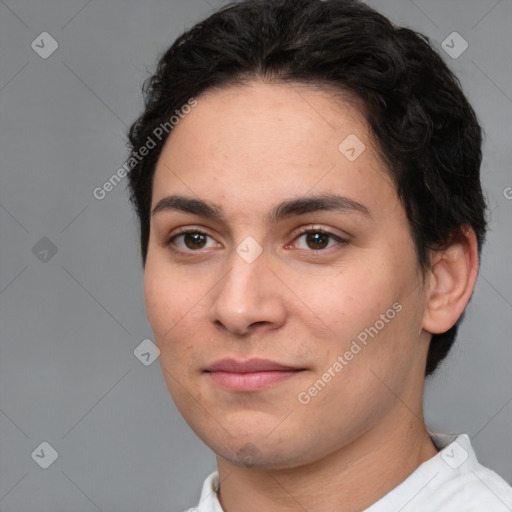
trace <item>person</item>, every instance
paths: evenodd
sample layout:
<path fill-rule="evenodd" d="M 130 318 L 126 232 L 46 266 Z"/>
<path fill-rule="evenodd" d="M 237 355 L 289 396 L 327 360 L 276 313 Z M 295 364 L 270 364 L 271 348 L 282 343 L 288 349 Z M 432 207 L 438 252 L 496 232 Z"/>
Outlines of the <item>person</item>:
<path fill-rule="evenodd" d="M 216 455 L 217 470 L 206 478 L 197 512 L 356 511 L 512 511 L 512 489 L 501 477 L 478 462 L 467 435 L 440 435 L 427 429 L 422 408 L 423 384 L 449 352 L 475 285 L 486 228 L 486 206 L 480 182 L 482 128 L 458 81 L 424 35 L 397 25 L 365 4 L 354 0 L 246 0 L 228 4 L 181 35 L 160 58 L 156 72 L 144 84 L 145 110 L 129 129 L 129 146 L 134 156 L 129 175 L 130 198 L 138 215 L 147 317 L 160 353 L 160 364 L 171 396 L 188 425 Z"/>

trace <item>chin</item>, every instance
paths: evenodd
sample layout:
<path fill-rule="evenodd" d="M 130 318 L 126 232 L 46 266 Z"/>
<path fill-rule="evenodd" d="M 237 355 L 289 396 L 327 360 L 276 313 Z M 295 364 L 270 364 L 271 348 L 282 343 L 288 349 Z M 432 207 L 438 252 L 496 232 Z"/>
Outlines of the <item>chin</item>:
<path fill-rule="evenodd" d="M 268 446 L 264 447 L 252 442 L 247 442 L 231 449 L 225 446 L 221 447 L 217 450 L 213 450 L 218 456 L 234 465 L 249 468 L 274 469 L 283 469 L 293 467 L 298 464 L 296 460 L 294 464 L 290 457 L 290 453 L 284 453 L 276 452 L 275 447 Z"/>
<path fill-rule="evenodd" d="M 234 465 L 242 467 L 280 470 L 281 469 L 289 469 L 302 466 L 317 459 L 317 455 L 313 450 L 302 447 L 297 451 L 297 446 L 301 446 L 300 440 L 287 440 L 280 437 L 269 438 L 268 432 L 256 435 L 233 436 L 231 437 L 225 436 L 221 439 L 201 438 L 217 456 Z"/>

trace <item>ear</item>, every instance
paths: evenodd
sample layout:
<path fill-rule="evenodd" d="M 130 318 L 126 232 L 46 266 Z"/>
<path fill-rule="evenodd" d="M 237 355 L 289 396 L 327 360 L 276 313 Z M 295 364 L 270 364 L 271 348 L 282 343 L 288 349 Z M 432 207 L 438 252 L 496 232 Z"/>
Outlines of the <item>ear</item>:
<path fill-rule="evenodd" d="M 478 248 L 475 233 L 471 227 L 465 225 L 460 232 L 454 233 L 449 244 L 445 249 L 435 252 L 432 258 L 432 269 L 428 278 L 429 283 L 427 288 L 426 305 L 422 326 L 425 331 L 434 334 L 444 333 L 450 329 L 457 321 L 469 301 L 475 285 L 479 269 Z"/>

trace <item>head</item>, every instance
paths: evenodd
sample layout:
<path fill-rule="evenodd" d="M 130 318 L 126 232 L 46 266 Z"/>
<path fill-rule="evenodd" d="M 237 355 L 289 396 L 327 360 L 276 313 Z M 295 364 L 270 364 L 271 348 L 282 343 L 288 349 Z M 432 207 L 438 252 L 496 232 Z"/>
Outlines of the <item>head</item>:
<path fill-rule="evenodd" d="M 139 218 L 147 314 L 161 352 L 160 361 L 172 396 L 188 423 L 214 450 L 233 460 L 260 459 L 262 464 L 295 464 L 333 450 L 328 441 L 318 443 L 318 428 L 344 432 L 337 443 L 346 444 L 390 413 L 396 405 L 386 386 L 404 396 L 412 390 L 420 394 L 424 377 L 431 374 L 450 350 L 473 288 L 486 229 L 485 204 L 480 183 L 481 129 L 459 83 L 425 37 L 407 28 L 400 28 L 364 4 L 349 0 L 253 0 L 230 4 L 180 36 L 159 61 L 157 72 L 145 83 L 145 110 L 128 132 L 132 151 L 144 157 L 135 159 L 129 175 L 130 195 Z M 225 357 L 271 359 L 296 369 L 292 376 L 261 390 L 234 392 L 213 381 L 208 369 L 213 362 Z M 339 406 L 351 408 L 350 418 L 340 418 Z"/>

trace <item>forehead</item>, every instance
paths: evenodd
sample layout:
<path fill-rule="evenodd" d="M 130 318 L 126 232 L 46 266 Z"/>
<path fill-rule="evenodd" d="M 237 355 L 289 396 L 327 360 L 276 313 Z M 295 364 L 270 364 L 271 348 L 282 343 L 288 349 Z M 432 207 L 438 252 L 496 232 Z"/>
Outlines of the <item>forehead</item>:
<path fill-rule="evenodd" d="M 154 177 L 152 207 L 163 197 L 172 193 L 182 193 L 203 198 L 213 196 L 222 203 L 255 208 L 283 196 L 302 196 L 309 192 L 320 194 L 330 192 L 335 188 L 337 192 L 365 197 L 369 201 L 376 201 L 384 193 L 394 195 L 394 188 L 375 150 L 366 121 L 357 104 L 348 97 L 343 99 L 317 87 L 295 84 L 252 82 L 246 85 L 239 85 L 208 91 L 197 98 L 197 104 L 173 129 L 161 153 Z"/>

